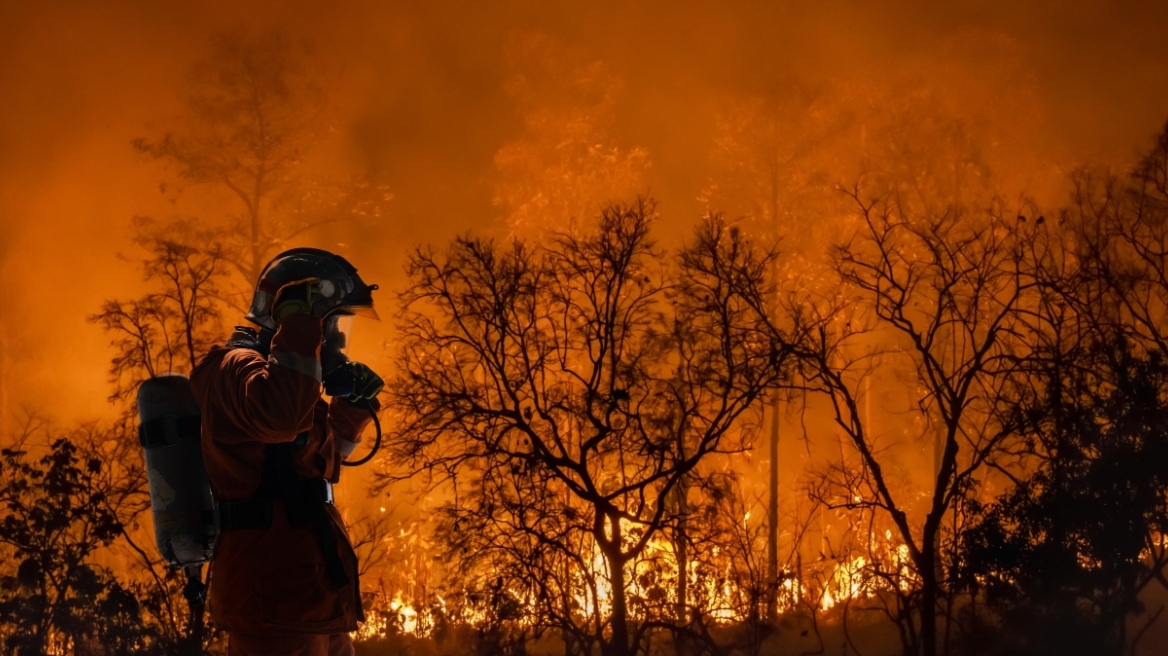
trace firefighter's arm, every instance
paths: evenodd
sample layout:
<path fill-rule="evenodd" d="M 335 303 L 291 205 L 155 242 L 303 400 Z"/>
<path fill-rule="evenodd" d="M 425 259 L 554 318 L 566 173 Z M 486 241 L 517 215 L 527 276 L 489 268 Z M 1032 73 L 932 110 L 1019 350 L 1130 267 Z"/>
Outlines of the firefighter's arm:
<path fill-rule="evenodd" d="M 372 419 L 371 411 L 376 412 L 380 407 L 377 401 L 377 396 L 384 386 L 383 380 L 367 365 L 354 361 L 349 361 L 328 374 L 324 381 L 325 393 L 334 397 L 330 409 L 330 427 L 333 431 L 335 444 L 340 459 L 347 458 L 354 450 L 360 439 L 361 433 Z"/>
<path fill-rule="evenodd" d="M 321 369 L 319 354 L 322 335 L 321 319 L 309 314 L 294 314 L 283 318 L 273 338 L 269 357 L 265 359 L 258 353 L 243 349 L 232 351 L 224 359 L 220 373 L 223 407 L 235 423 L 248 433 L 249 437 L 262 442 L 273 443 L 293 441 L 300 432 L 311 428 L 314 407 L 321 394 Z"/>

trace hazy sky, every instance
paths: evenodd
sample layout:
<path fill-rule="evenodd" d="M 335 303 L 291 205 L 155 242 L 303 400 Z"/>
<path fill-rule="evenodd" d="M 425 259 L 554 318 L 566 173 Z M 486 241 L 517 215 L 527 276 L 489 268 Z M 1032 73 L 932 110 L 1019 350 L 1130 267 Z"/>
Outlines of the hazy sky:
<path fill-rule="evenodd" d="M 644 186 L 660 199 L 662 211 L 686 222 L 702 210 L 696 198 L 708 180 L 715 118 L 726 100 L 768 92 L 784 79 L 859 80 L 873 86 L 910 83 L 962 86 L 1007 69 L 1012 93 L 1025 86 L 1034 107 L 1025 143 L 1062 171 L 1085 162 L 1123 163 L 1133 157 L 1168 118 L 1168 2 L 960 1 L 950 2 L 645 2 L 248 2 L 161 3 L 128 1 L 28 3 L 0 0 L 0 321 L 8 351 L 0 361 L 10 408 L 26 401 L 51 406 L 68 418 L 98 417 L 104 410 L 107 338 L 85 319 L 107 298 L 139 293 L 138 273 L 117 254 L 133 254 L 125 234 L 132 215 L 190 213 L 157 191 L 169 174 L 131 150 L 130 139 L 163 131 L 180 111 L 184 71 L 208 52 L 213 35 L 232 29 L 262 31 L 278 27 L 311 43 L 330 85 L 331 138 L 318 149 L 316 164 L 343 173 L 366 174 L 386 183 L 394 195 L 389 216 L 375 234 L 362 235 L 361 268 L 393 280 L 407 247 L 474 228 L 499 232 L 499 213 L 491 202 L 497 178 L 493 157 L 503 145 L 522 136 L 525 124 L 506 83 L 522 66 L 512 46 L 529 34 L 544 34 L 581 62 L 599 62 L 622 85 L 610 120 L 612 141 L 621 148 L 643 147 L 652 161 Z M 992 109 L 999 91 L 991 79 L 973 103 Z"/>

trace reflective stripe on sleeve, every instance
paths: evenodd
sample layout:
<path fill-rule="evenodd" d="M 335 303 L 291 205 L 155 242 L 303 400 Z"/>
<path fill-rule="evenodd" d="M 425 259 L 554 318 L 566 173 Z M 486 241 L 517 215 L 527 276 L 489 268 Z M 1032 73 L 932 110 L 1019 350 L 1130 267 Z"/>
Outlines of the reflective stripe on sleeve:
<path fill-rule="evenodd" d="M 320 361 L 314 357 L 304 356 L 285 351 L 273 351 L 269 358 L 269 362 L 283 366 L 298 372 L 312 377 L 319 382 L 322 380 L 322 369 Z"/>
<path fill-rule="evenodd" d="M 358 443 L 339 437 L 335 438 L 336 447 L 342 458 L 346 458 L 356 450 Z"/>

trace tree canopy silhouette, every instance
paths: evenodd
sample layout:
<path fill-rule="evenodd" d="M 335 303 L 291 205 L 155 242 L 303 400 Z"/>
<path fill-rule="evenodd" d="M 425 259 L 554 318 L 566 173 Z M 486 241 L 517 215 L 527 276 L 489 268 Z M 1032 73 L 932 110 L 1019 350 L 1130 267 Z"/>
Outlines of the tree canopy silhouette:
<path fill-rule="evenodd" d="M 594 644 L 613 656 L 633 653 L 657 619 L 633 595 L 637 559 L 686 512 L 677 497 L 704 478 L 704 461 L 751 447 L 763 395 L 789 377 L 799 326 L 779 327 L 770 314 L 771 293 L 767 271 L 776 253 L 758 249 L 716 217 L 702 222 L 688 245 L 669 258 L 651 240 L 654 204 L 642 201 L 605 209 L 597 222 L 555 235 L 545 247 L 516 242 L 504 246 L 471 237 L 457 238 L 445 251 L 417 250 L 408 265 L 412 283 L 404 294 L 399 371 L 388 406 L 398 419 L 392 442 L 396 458 L 446 485 L 452 499 L 441 511 L 452 563 L 464 580 L 502 588 L 534 614 L 538 628 L 558 628 L 587 654 Z"/>

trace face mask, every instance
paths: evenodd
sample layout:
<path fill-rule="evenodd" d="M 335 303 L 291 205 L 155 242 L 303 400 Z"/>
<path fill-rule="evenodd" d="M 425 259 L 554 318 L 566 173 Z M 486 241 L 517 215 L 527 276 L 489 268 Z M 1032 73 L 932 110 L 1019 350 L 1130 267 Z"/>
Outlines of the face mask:
<path fill-rule="evenodd" d="M 322 370 L 326 378 L 331 373 L 346 364 L 349 360 L 347 353 L 349 336 L 352 327 L 353 317 L 348 315 L 333 314 L 325 318 L 323 322 L 323 339 L 321 351 L 321 360 Z"/>

